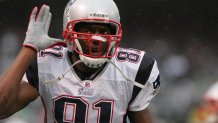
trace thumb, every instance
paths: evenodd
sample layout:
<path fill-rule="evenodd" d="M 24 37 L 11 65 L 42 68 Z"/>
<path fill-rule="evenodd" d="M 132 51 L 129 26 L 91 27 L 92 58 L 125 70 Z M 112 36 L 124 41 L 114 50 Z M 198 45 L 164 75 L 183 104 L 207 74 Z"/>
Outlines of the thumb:
<path fill-rule="evenodd" d="M 59 45 L 60 47 L 60 45 L 66 47 L 66 42 L 61 39 L 54 38 L 50 38 L 51 44 L 49 47 L 51 47 Z"/>

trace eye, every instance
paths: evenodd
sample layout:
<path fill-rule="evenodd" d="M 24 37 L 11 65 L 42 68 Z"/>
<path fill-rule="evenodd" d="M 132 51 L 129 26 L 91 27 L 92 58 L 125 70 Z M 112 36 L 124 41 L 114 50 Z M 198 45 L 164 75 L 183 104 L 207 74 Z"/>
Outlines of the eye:
<path fill-rule="evenodd" d="M 88 33 L 90 34 L 93 33 L 89 30 L 88 30 L 84 33 Z"/>
<path fill-rule="evenodd" d="M 109 34 L 110 34 L 110 30 L 108 29 L 101 29 L 99 33 L 102 34 L 106 34 L 104 35 Z"/>
<path fill-rule="evenodd" d="M 84 33 L 91 33 L 91 31 L 89 29 L 85 28 L 81 29 L 80 28 L 79 32 Z"/>

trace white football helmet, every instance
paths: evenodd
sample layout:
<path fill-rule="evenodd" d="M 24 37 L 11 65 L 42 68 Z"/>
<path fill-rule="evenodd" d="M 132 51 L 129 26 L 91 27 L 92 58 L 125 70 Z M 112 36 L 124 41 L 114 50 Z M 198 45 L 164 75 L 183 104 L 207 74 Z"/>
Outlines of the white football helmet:
<path fill-rule="evenodd" d="M 216 81 L 205 93 L 203 97 L 205 100 L 212 100 L 218 102 L 218 81 Z"/>
<path fill-rule="evenodd" d="M 71 0 L 67 5 L 64 12 L 64 19 L 63 26 L 64 30 L 63 35 L 67 43 L 68 48 L 70 51 L 74 51 L 78 53 L 80 58 L 86 66 L 94 68 L 97 68 L 101 66 L 105 63 L 106 59 L 108 59 L 114 56 L 116 52 L 120 39 L 121 41 L 122 31 L 120 22 L 120 18 L 119 11 L 116 5 L 113 0 Z M 113 34 L 100 34 L 82 33 L 75 30 L 78 24 L 82 24 L 80 23 L 86 23 L 91 24 L 93 23 L 109 25 L 114 29 Z M 83 51 L 85 50 L 80 42 L 80 40 L 85 40 L 89 44 L 88 48 L 88 52 Z M 91 45 L 94 42 L 98 42 L 98 47 L 94 51 Z M 100 45 L 107 43 L 107 47 L 106 49 L 102 49 Z"/>

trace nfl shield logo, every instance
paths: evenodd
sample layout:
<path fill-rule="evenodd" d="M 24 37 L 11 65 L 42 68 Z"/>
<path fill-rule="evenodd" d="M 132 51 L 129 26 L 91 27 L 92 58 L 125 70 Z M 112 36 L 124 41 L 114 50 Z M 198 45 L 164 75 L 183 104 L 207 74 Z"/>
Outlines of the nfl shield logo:
<path fill-rule="evenodd" d="M 91 87 L 91 83 L 89 82 L 85 82 L 85 87 Z"/>

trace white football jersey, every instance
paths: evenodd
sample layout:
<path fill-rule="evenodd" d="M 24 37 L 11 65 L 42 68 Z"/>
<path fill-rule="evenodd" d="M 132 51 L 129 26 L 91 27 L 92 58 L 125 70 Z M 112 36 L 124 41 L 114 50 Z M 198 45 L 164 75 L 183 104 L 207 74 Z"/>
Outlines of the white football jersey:
<path fill-rule="evenodd" d="M 119 71 L 112 63 L 108 63 L 91 79 L 83 80 L 78 76 L 76 71 L 72 68 L 62 79 L 48 83 L 44 82 L 57 78 L 70 68 L 71 64 L 68 50 L 64 47 L 57 47 L 57 46 L 50 49 L 39 51 L 37 60 L 31 65 L 26 73 L 26 77 L 23 78 L 38 90 L 43 101 L 45 109 L 45 122 L 48 123 L 116 123 L 125 123 L 127 111 L 139 111 L 145 109 L 149 104 L 151 99 L 154 97 L 158 90 L 160 85 L 159 76 L 159 71 L 155 60 L 143 51 L 129 49 L 119 48 L 115 56 L 110 60 L 121 70 Z M 122 73 L 129 79 L 133 80 L 145 86 L 145 88 L 141 89 L 125 79 L 122 74 Z"/>

